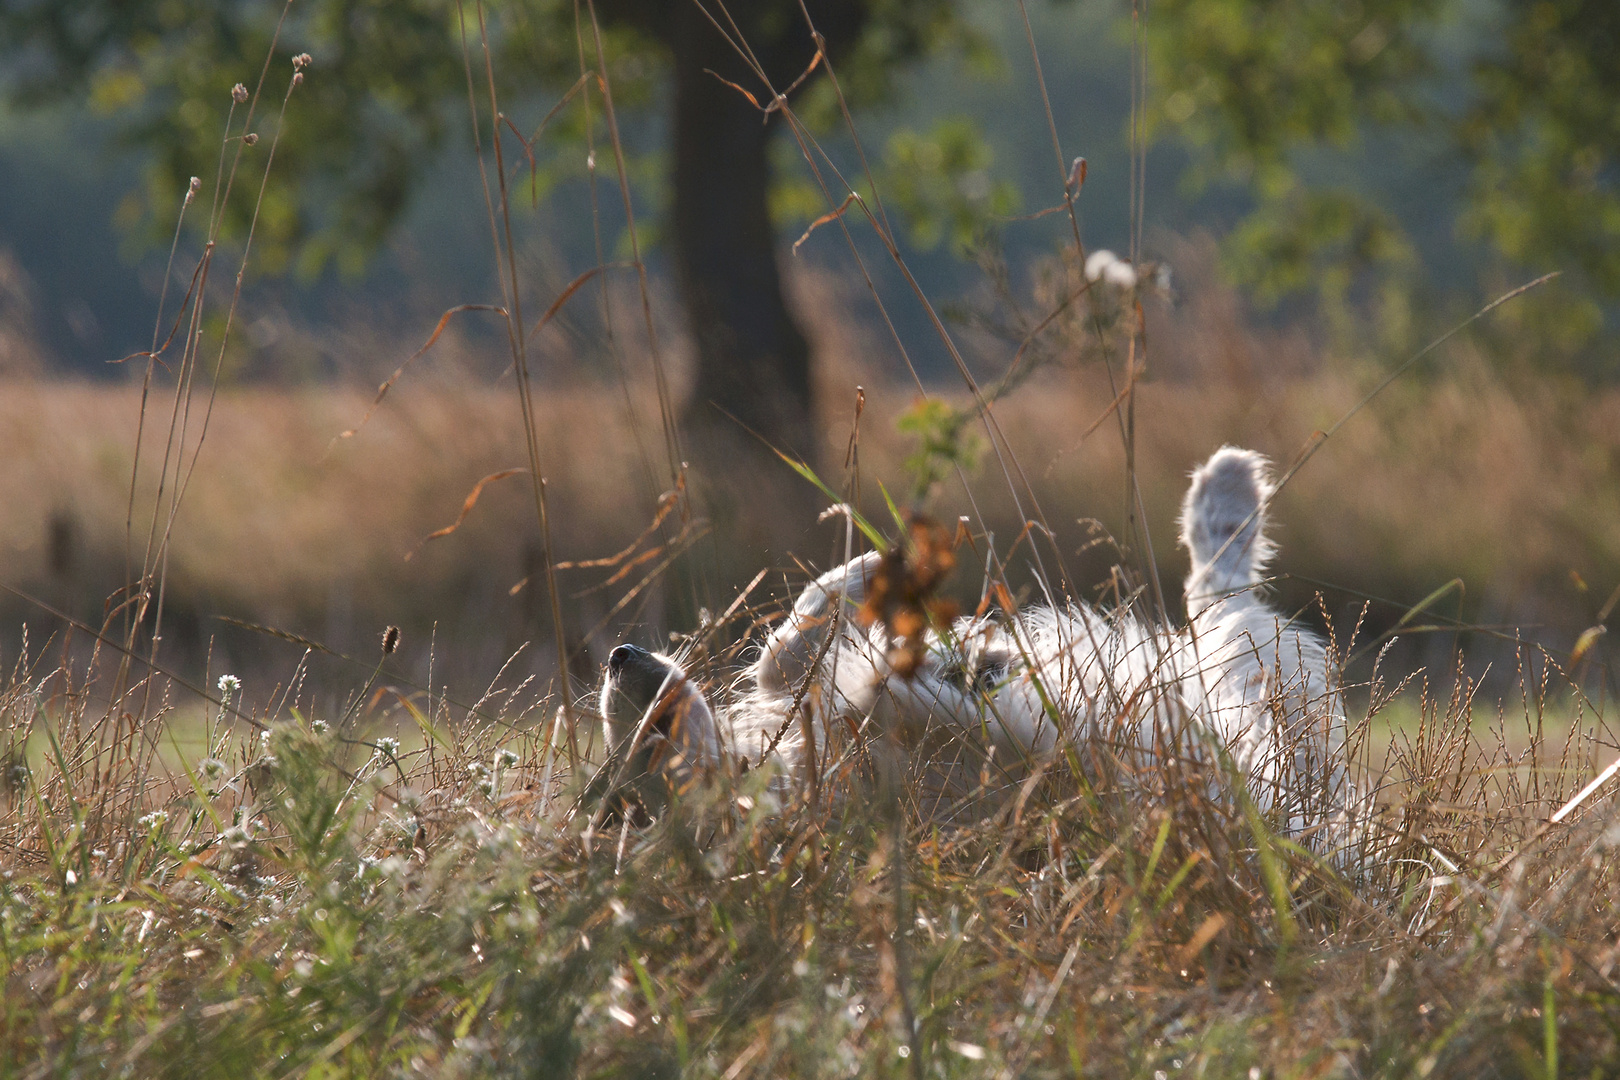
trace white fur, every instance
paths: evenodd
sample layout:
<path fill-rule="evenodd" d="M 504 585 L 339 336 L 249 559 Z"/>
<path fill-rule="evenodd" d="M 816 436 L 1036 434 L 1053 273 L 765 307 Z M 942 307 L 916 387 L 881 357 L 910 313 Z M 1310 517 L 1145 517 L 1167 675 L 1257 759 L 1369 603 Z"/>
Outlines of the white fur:
<path fill-rule="evenodd" d="M 1190 622 L 1182 630 L 1151 624 L 1128 612 L 1105 613 L 1083 603 L 1027 608 L 1003 624 L 986 619 L 960 619 L 945 636 L 931 636 L 927 660 L 909 680 L 892 672 L 884 627 L 862 625 L 857 612 L 880 556 L 867 553 L 811 582 L 762 649 L 745 685 L 722 715 L 733 755 L 757 763 L 768 748 L 792 777 L 807 764 L 806 728 L 815 742 L 815 760 L 824 772 L 854 730 L 893 737 L 930 783 L 936 808 L 1007 787 L 1055 752 L 1070 753 L 1092 776 L 1105 758 L 1135 771 L 1172 760 L 1197 762 L 1214 790 L 1229 794 L 1239 779 L 1261 810 L 1278 810 L 1296 834 L 1333 817 L 1345 804 L 1342 754 L 1344 711 L 1322 640 L 1269 605 L 1258 589 L 1274 548 L 1265 534 L 1265 506 L 1273 492 L 1264 457 L 1226 446 L 1193 473 L 1182 511 L 1181 541 L 1192 557 L 1185 588 Z M 712 756 L 712 742 L 686 748 L 688 759 Z M 803 717 L 788 720 L 795 700 Z"/>

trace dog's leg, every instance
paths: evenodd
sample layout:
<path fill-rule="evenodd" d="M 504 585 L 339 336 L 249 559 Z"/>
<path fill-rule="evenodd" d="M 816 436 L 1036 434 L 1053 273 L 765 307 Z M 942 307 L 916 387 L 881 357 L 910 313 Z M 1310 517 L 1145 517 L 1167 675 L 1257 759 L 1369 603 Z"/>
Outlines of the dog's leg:
<path fill-rule="evenodd" d="M 1252 587 L 1260 582 L 1265 566 L 1276 550 L 1265 534 L 1265 505 L 1273 493 L 1268 460 L 1256 452 L 1225 446 L 1192 473 L 1181 516 L 1181 543 L 1191 552 L 1191 568 L 1185 584 L 1190 613 L 1214 599 Z"/>
<path fill-rule="evenodd" d="M 1206 731 L 1229 753 L 1259 808 L 1280 813 L 1295 835 L 1342 815 L 1348 797 L 1343 752 L 1346 725 L 1343 699 L 1324 642 L 1312 631 L 1285 618 L 1256 590 L 1276 549 L 1265 533 L 1265 506 L 1275 491 L 1264 456 L 1225 446 L 1194 472 L 1183 506 L 1181 539 L 1192 557 L 1186 592 L 1190 626 L 1182 661 L 1202 701 L 1198 716 Z M 1317 842 L 1325 851 L 1344 839 L 1318 838 Z"/>
<path fill-rule="evenodd" d="M 773 694 L 791 694 L 797 690 L 820 659 L 824 665 L 828 663 L 831 652 L 839 643 L 823 648 L 837 610 L 840 635 L 849 641 L 864 640 L 864 632 L 850 629 L 849 621 L 865 599 L 867 587 L 882 557 L 881 553 L 870 552 L 823 574 L 803 590 L 787 617 L 766 642 L 753 668 L 754 682 L 761 690 Z M 842 611 L 836 607 L 842 599 Z"/>

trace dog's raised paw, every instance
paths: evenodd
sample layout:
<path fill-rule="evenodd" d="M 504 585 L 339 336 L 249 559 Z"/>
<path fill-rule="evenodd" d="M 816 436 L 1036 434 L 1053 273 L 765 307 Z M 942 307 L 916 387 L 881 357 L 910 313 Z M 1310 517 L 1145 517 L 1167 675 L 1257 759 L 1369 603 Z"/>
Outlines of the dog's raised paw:
<path fill-rule="evenodd" d="M 1189 598 L 1216 596 L 1256 585 L 1275 549 L 1265 534 L 1265 506 L 1274 490 L 1267 458 L 1253 451 L 1227 446 L 1216 451 L 1205 463 L 1193 471 L 1181 514 L 1181 541 L 1191 554 L 1191 571 L 1186 582 Z"/>

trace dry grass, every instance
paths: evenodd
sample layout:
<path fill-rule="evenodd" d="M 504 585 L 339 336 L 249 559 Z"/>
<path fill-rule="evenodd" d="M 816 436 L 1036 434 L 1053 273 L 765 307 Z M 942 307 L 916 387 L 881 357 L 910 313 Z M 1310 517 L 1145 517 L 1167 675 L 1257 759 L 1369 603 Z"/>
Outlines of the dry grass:
<path fill-rule="evenodd" d="M 331 441 L 365 414 L 368 394 L 326 387 L 234 389 L 221 395 L 215 427 L 172 542 L 170 609 L 195 661 L 216 633 L 236 666 L 253 663 L 254 642 L 226 632 L 214 614 L 279 626 L 353 653 L 388 622 L 406 626 L 410 654 L 423 657 L 434 624 L 440 626 L 441 668 L 464 686 L 477 682 L 520 642 L 550 633 L 542 589 L 508 590 L 531 574 L 539 538 L 521 475 L 490 485 L 458 533 L 422 546 L 425 536 L 451 522 L 478 479 L 522 461 L 522 424 L 507 389 L 429 378 L 402 386 L 355 439 Z M 1454 576 L 1465 586 L 1441 605 L 1442 614 L 1524 632 L 1567 651 L 1620 578 L 1620 393 L 1510 384 L 1462 356 L 1459 371 L 1394 390 L 1338 436 L 1288 487 L 1274 509 L 1287 572 L 1310 581 L 1280 582 L 1284 603 L 1304 608 L 1325 581 L 1332 614 L 1351 619 L 1363 594 L 1389 599 L 1370 613 L 1379 630 Z M 137 389 L 42 381 L 10 383 L 0 395 L 0 442 L 9 466 L 0 480 L 0 556 L 9 580 L 92 622 L 122 579 L 125 511 Z M 1223 441 L 1254 447 L 1284 462 L 1363 392 L 1365 378 L 1328 373 L 1223 384 L 1206 378 L 1144 382 L 1137 392 L 1136 464 L 1155 555 L 1170 594 L 1182 570 L 1172 522 L 1186 470 Z M 1075 557 L 1089 537 L 1076 519 L 1095 518 L 1124 536 L 1124 462 L 1117 431 L 1107 424 L 1083 438 L 1112 400 L 1101 370 L 1050 373 L 997 406 L 997 416 L 1082 587 L 1105 576 L 1115 552 Z M 541 453 L 554 503 L 557 557 L 588 560 L 616 552 L 652 518 L 663 476 L 637 449 L 618 390 L 579 384 L 542 387 Z M 787 553 L 826 560 L 833 530 L 816 530 L 810 489 L 783 467 L 716 492 L 701 470 L 692 476 L 699 507 L 729 541 L 701 540 L 691 556 L 701 570 L 703 595 L 661 579 L 589 641 L 597 661 L 619 634 L 686 624 L 766 565 L 790 566 Z M 861 444 L 866 509 L 882 513 L 876 478 L 901 491 L 910 443 L 894 427 L 916 391 L 868 372 Z M 1021 527 L 994 458 L 985 458 L 966 491 L 949 484 L 931 502 L 942 517 L 977 511 L 977 525 L 1010 543 Z M 563 572 L 566 620 L 583 636 L 620 597 L 612 591 L 578 594 L 612 575 L 612 569 Z M 750 484 L 763 493 L 804 493 L 774 515 L 737 489 Z M 842 456 L 849 418 L 828 417 L 826 457 Z M 1402 658 L 1447 665 L 1450 636 Z M 1479 659 L 1511 663 L 1512 649 L 1475 636 Z M 68 522 L 68 554 L 53 567 L 52 527 Z M 11 621 L 41 618 L 14 600 L 3 605 Z"/>
<path fill-rule="evenodd" d="M 1508 633 L 1472 630 L 1473 667 L 1455 668 L 1448 606 L 1396 623 L 1411 604 L 1460 573 L 1466 619 L 1545 624 L 1532 634 L 1567 647 L 1619 578 L 1620 393 L 1501 380 L 1459 346 L 1433 375 L 1398 386 L 1335 438 L 1275 504 L 1290 606 L 1311 609 L 1315 577 L 1390 597 L 1355 634 L 1361 596 L 1331 591 L 1323 607 L 1343 654 L 1395 628 L 1435 645 L 1430 681 L 1405 682 L 1413 651 L 1359 664 L 1354 772 L 1380 809 L 1355 860 L 1326 866 L 1244 802 L 1211 802 L 1208 783 L 1170 768 L 1116 787 L 1105 767 L 1087 782 L 1055 762 L 985 820 L 946 827 L 916 816 L 908 789 L 882 784 L 884 745 L 864 747 L 832 798 L 777 797 L 761 775 L 713 777 L 648 825 L 624 818 L 594 832 L 579 807 L 598 748 L 594 720 L 552 676 L 624 632 L 693 628 L 717 682 L 734 666 L 775 581 L 714 624 L 737 582 L 833 549 L 787 475 L 692 470 L 678 507 L 648 531 L 670 472 L 651 422 L 680 390 L 635 378 L 609 388 L 534 370 L 560 343 L 513 334 L 510 386 L 413 372 L 357 437 L 332 443 L 367 412 L 369 391 L 215 387 L 210 329 L 167 356 L 144 414 L 138 387 L 13 380 L 0 392 L 0 579 L 110 633 L 70 633 L 32 606 L 0 687 L 0 1076 L 905 1076 L 1336 1077 L 1613 1075 L 1620 1067 L 1620 954 L 1611 788 L 1550 819 L 1615 754 L 1601 641 L 1574 664 Z M 1298 339 L 1250 334 L 1221 294 L 1151 317 L 1155 346 L 1133 397 L 1119 400 L 1103 365 L 1143 355 L 1144 329 L 1096 295 L 1066 314 L 1054 310 L 1076 267 L 1054 264 L 1036 275 L 1037 334 L 1006 287 L 979 325 L 1031 341 L 1035 373 L 1008 372 L 992 331 L 964 361 L 1021 384 L 993 405 L 1005 442 L 927 497 L 941 517 L 972 512 L 975 537 L 1016 563 L 1036 501 L 1051 529 L 1048 555 L 1082 593 L 1122 562 L 1118 583 L 1179 576 L 1170 517 L 1187 469 L 1222 441 L 1254 446 L 1283 462 L 1360 398 L 1382 371 L 1322 359 Z M 857 380 L 866 386 L 859 477 L 825 473 L 881 508 L 875 480 L 904 485 L 898 420 L 915 393 L 839 318 L 839 283 L 799 282 L 823 356 L 823 463 L 843 461 Z M 116 603 L 132 562 L 164 589 L 166 673 L 143 663 L 159 645 L 122 629 Z M 196 470 L 175 515 L 131 452 L 144 415 L 146 438 Z M 493 482 L 456 533 L 426 544 L 483 476 L 538 461 L 546 477 Z M 320 648 L 216 622 L 215 613 L 271 624 L 353 654 L 354 671 Z M 217 289 L 186 297 L 200 329 L 237 310 Z M 378 657 L 373 635 L 387 621 L 406 626 L 406 650 Z M 210 418 L 208 443 L 164 421 L 190 407 Z M 1121 559 L 1079 520 L 1094 517 L 1131 542 Z M 587 569 L 557 565 L 614 553 L 641 534 L 627 559 Z M 1127 475 L 1142 488 L 1143 522 L 1124 514 Z M 523 642 L 549 635 L 560 644 L 501 661 Z M 1135 424 L 1120 440 L 1116 399 Z M 508 231 L 505 280 L 519 277 Z M 632 332 L 617 338 L 644 371 Z M 1492 683 L 1474 679 L 1494 647 Z"/>
<path fill-rule="evenodd" d="M 423 690 L 422 662 L 394 656 L 377 675 L 328 669 L 324 691 L 298 649 L 250 636 L 258 651 L 248 669 L 217 649 L 210 669 L 252 672 L 229 710 L 160 678 L 107 701 L 113 651 L 60 668 L 56 647 L 16 661 L 0 700 L 8 783 L 0 826 L 0 941 L 7 965 L 0 1044 L 6 1074 L 716 1076 L 1604 1076 L 1620 1063 L 1614 849 L 1606 788 L 1555 829 L 1547 816 L 1618 753 L 1597 679 L 1592 702 L 1535 648 L 1511 649 L 1484 691 L 1445 665 L 1392 700 L 1394 674 L 1360 689 L 1358 777 L 1382 808 L 1366 857 L 1343 870 L 1324 866 L 1253 819 L 1166 778 L 1156 798 L 1087 789 L 1059 767 L 990 821 L 941 829 L 854 777 L 857 798 L 778 806 L 756 778 L 724 778 L 654 824 L 588 833 L 572 809 L 599 750 L 590 716 L 576 712 L 575 761 L 556 698 L 523 653 L 483 697 Z M 238 611 L 317 629 L 335 582 L 351 582 L 354 652 L 375 658 L 368 617 L 465 609 L 468 626 L 523 573 L 513 537 L 534 535 L 521 491 L 492 487 L 460 531 L 403 560 L 430 530 L 447 523 L 474 480 L 510 463 L 522 439 L 507 393 L 427 380 L 405 386 L 355 439 L 329 443 L 365 411 L 366 393 L 256 389 L 227 392 L 173 548 L 174 597 L 227 596 Z M 1277 506 L 1286 566 L 1411 597 L 1474 555 L 1486 582 L 1513 581 L 1555 613 L 1573 522 L 1609 515 L 1608 458 L 1578 446 L 1612 445 L 1613 398 L 1517 394 L 1477 368 L 1402 390 L 1303 471 Z M 15 459 L 8 544 L 39 559 L 40 522 L 73 490 L 80 582 L 40 575 L 40 589 L 92 589 L 90 567 L 120 552 L 131 389 L 27 382 L 1 398 Z M 1223 439 L 1286 453 L 1358 396 L 1359 380 L 1325 373 L 1216 389 L 1186 373 L 1139 388 L 1137 454 L 1152 535 L 1163 543 L 1185 466 Z M 997 409 L 1067 553 L 1090 535 L 1074 519 L 1122 501 L 1118 437 L 1080 437 L 1110 400 L 1096 371 L 1050 371 Z M 567 558 L 607 553 L 640 531 L 652 507 L 644 462 L 612 430 L 608 391 L 546 386 L 544 438 Z M 911 395 L 870 378 L 862 450 L 867 489 L 909 450 L 892 425 Z M 1018 532 L 990 472 L 970 485 L 1002 550 Z M 632 577 L 568 608 L 580 623 L 634 586 Z M 1597 536 L 1586 575 L 1601 591 L 1613 556 Z M 749 606 L 712 638 L 732 648 L 748 639 Z M 1548 521 L 1549 478 L 1581 496 Z M 611 455 L 569 455 L 587 427 Z M 467 652 L 461 659 L 487 681 L 500 665 Z M 735 652 L 716 648 L 709 674 L 721 680 Z M 509 638 L 483 625 L 485 655 Z M 1519 440 L 1517 453 L 1496 453 L 1502 430 Z"/>
<path fill-rule="evenodd" d="M 1338 872 L 1278 837 L 1261 819 L 1204 799 L 1204 785 L 1165 777 L 1154 798 L 1081 785 L 1058 767 L 985 822 L 945 829 L 908 814 L 909 796 L 850 779 L 859 797 L 779 805 L 758 777 L 716 778 L 651 825 L 589 832 L 572 812 L 579 781 L 554 702 L 513 686 L 466 711 L 420 691 L 326 714 L 296 691 L 246 721 L 218 708 L 206 758 L 162 761 L 163 711 L 134 724 L 105 719 L 88 675 L 42 669 L 18 669 L 0 698 L 7 748 L 6 814 L 0 820 L 0 943 L 7 965 L 0 1038 L 7 1075 L 212 1075 L 875 1076 L 1501 1076 L 1608 1075 L 1620 1061 L 1613 833 L 1603 793 L 1554 828 L 1547 816 L 1615 752 L 1613 733 L 1588 714 L 1562 747 L 1537 733 L 1518 751 L 1477 730 L 1463 682 L 1388 746 L 1365 747 L 1359 781 L 1378 790 L 1382 811 L 1363 858 Z"/>

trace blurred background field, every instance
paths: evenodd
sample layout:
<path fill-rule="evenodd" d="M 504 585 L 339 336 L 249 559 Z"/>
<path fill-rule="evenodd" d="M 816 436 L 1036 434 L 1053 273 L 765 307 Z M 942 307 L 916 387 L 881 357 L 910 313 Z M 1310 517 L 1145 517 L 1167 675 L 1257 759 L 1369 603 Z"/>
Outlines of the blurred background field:
<path fill-rule="evenodd" d="M 492 483 L 455 534 L 425 541 L 454 520 L 475 484 L 523 459 L 522 421 L 509 386 L 472 375 L 454 359 L 434 358 L 408 376 L 353 438 L 336 438 L 367 415 L 373 392 L 357 384 L 239 385 L 223 390 L 171 544 L 165 646 L 191 666 L 212 650 L 214 669 L 267 674 L 290 663 L 299 649 L 219 620 L 223 616 L 282 629 L 367 658 L 383 625 L 401 624 L 416 677 L 426 678 L 431 645 L 440 676 L 464 689 L 489 677 L 515 648 L 549 634 L 550 610 L 537 567 L 540 538 L 523 476 Z M 1417 602 L 1456 578 L 1463 584 L 1406 627 L 1396 665 L 1447 667 L 1460 641 L 1474 665 L 1515 682 L 1515 635 L 1566 655 L 1602 609 L 1620 575 L 1620 389 L 1502 375 L 1463 343 L 1348 425 L 1292 481 L 1275 506 L 1280 599 L 1312 622 L 1352 626 L 1367 603 L 1362 642 L 1394 627 Z M 1223 323 L 1194 292 L 1179 309 L 1157 311 L 1155 347 L 1181 370 L 1143 383 L 1136 394 L 1136 463 L 1148 519 L 1133 565 L 1151 542 L 1166 594 L 1176 605 L 1185 557 L 1175 548 L 1175 518 L 1188 469 L 1223 442 L 1256 447 L 1283 464 L 1356 402 L 1380 372 L 1369 364 L 1313 362 L 1305 344 Z M 121 381 L 10 379 L 0 400 L 0 432 L 9 465 L 0 479 L 0 539 L 8 582 L 94 625 L 123 578 L 130 465 L 140 388 Z M 707 525 L 681 563 L 615 614 L 609 612 L 657 560 L 604 587 L 622 566 L 559 571 L 580 691 L 613 644 L 625 637 L 648 644 L 696 626 L 700 606 L 717 610 L 763 566 L 778 569 L 750 600 L 787 595 L 797 559 L 824 567 L 841 552 L 842 529 L 813 520 L 824 499 L 784 465 L 751 463 L 743 476 L 692 475 Z M 575 562 L 612 556 L 644 531 L 669 480 L 647 448 L 656 441 L 656 401 L 648 385 L 623 392 L 598 380 L 548 378 L 537 392 L 558 559 Z M 1077 586 L 1100 589 L 1120 550 L 1093 546 L 1089 518 L 1126 537 L 1125 464 L 1104 369 L 1047 370 L 994 409 L 1045 514 Z M 849 438 L 856 384 L 865 388 L 860 444 L 863 510 L 882 520 L 881 483 L 902 492 L 915 439 L 896 428 L 919 394 L 894 371 L 840 357 L 826 383 L 822 460 L 839 461 Z M 1004 554 L 1022 526 L 992 455 L 982 455 L 963 487 L 953 479 L 928 504 L 938 516 L 979 515 Z M 59 627 L 14 594 L 0 602 L 9 626 L 30 623 L 35 643 Z M 520 659 L 518 669 L 550 674 L 555 655 L 542 645 Z M 965 565 L 954 588 L 975 601 L 979 574 Z M 379 348 L 409 356 L 410 342 L 378 329 Z M 1278 373 L 1266 367 L 1292 351 L 1302 367 Z M 846 343 L 859 331 L 833 322 L 826 337 Z M 1434 620 L 1480 625 L 1459 638 Z"/>
<path fill-rule="evenodd" d="M 1251 21 L 1237 1 L 1165 8 L 1135 51 L 1129 8 L 1046 2 L 1029 7 L 1052 127 L 1017 6 L 977 1 L 916 8 L 950 13 L 875 74 L 850 61 L 858 131 L 892 209 L 898 250 L 982 384 L 992 386 L 1059 293 L 1071 239 L 1056 164 L 1076 152 L 1090 163 L 1075 209 L 1085 243 L 1169 268 L 1168 288 L 1148 290 L 1135 353 L 1120 310 L 1104 334 L 1073 316 L 1030 338 L 1036 372 L 994 406 L 1015 466 L 963 427 L 968 468 L 928 494 L 926 509 L 947 520 L 968 513 L 1005 548 L 1023 527 L 1004 470 L 1026 476 L 1079 592 L 1092 592 L 1119 557 L 1141 576 L 1156 565 L 1176 618 L 1175 512 L 1186 469 L 1224 441 L 1258 447 L 1283 466 L 1395 365 L 1491 297 L 1549 267 L 1565 276 L 1477 323 L 1384 393 L 1307 464 L 1277 503 L 1282 602 L 1314 622 L 1352 626 L 1367 606 L 1362 643 L 1395 629 L 1412 606 L 1458 579 L 1420 618 L 1406 618 L 1393 660 L 1446 668 L 1460 645 L 1472 670 L 1513 681 L 1519 638 L 1568 656 L 1620 585 L 1620 423 L 1604 198 L 1613 197 L 1612 133 L 1553 92 L 1520 90 L 1500 129 L 1568 139 L 1572 191 L 1595 208 L 1585 231 L 1521 214 L 1535 160 L 1504 181 L 1479 143 L 1480 110 L 1506 96 L 1536 52 L 1599 32 L 1592 13 L 1530 19 L 1516 5 L 1476 2 L 1293 12 L 1298 23 Z M 483 477 L 524 464 L 524 434 L 505 340 L 492 316 L 460 314 L 352 439 L 377 384 L 428 339 L 443 310 L 501 292 L 467 119 L 453 111 L 413 129 L 408 94 L 380 109 L 400 125 L 363 136 L 399 150 L 378 218 L 356 233 L 323 140 L 342 135 L 344 98 L 293 99 L 284 179 L 274 176 L 208 430 L 166 557 L 165 650 L 181 668 L 276 672 L 298 648 L 225 619 L 274 627 L 358 657 L 387 623 L 404 626 L 411 669 L 475 687 L 526 641 L 519 669 L 550 679 L 557 666 L 533 503 L 522 475 L 492 483 L 456 533 L 428 543 Z M 141 479 L 131 543 L 125 534 L 143 359 L 112 363 L 149 346 L 182 174 L 206 171 L 224 85 L 250 74 L 216 53 L 194 79 L 162 67 L 215 39 L 99 37 L 80 61 L 48 60 L 50 36 L 24 12 L 9 25 L 22 50 L 0 119 L 0 562 L 5 583 L 95 625 L 141 549 L 156 481 Z M 918 439 L 896 427 L 926 393 L 959 413 L 972 405 L 946 348 L 894 262 L 853 212 L 786 250 L 827 207 L 793 139 L 772 143 L 771 205 L 790 308 L 811 344 L 816 394 L 809 442 L 784 440 L 841 488 L 858 384 L 866 391 L 859 446 L 863 509 L 882 516 L 878 485 L 909 491 Z M 578 294 L 533 342 L 539 446 L 554 507 L 554 558 L 573 563 L 612 556 L 644 531 L 674 481 L 634 275 L 616 269 Z M 691 453 L 691 525 L 674 560 L 558 571 L 577 694 L 615 641 L 687 631 L 768 566 L 751 603 L 788 595 L 787 575 L 836 557 L 839 528 L 813 521 L 826 500 L 768 456 L 732 468 Z M 602 140 L 588 169 L 577 119 L 512 171 L 518 269 L 533 312 L 597 260 L 628 256 L 628 233 Z M 652 317 L 683 423 L 704 344 L 690 335 L 675 280 L 669 63 L 657 52 L 609 34 L 633 199 L 651 273 Z M 346 32 L 295 10 L 290 40 L 315 42 L 309 89 L 351 82 L 388 61 L 365 51 L 382 22 L 355 21 Z M 1130 521 L 1116 396 L 1128 352 L 1143 362 L 1130 410 L 1145 529 Z M 800 104 L 829 158 L 855 175 L 855 142 L 827 114 L 825 86 L 812 80 Z M 517 86 L 505 109 L 531 127 L 557 100 L 556 73 Z M 43 642 L 61 626 L 19 594 L 4 595 L 0 619 Z M 147 436 L 166 423 L 173 355 L 159 365 Z M 547 32 L 497 6 L 498 43 Z M 269 33 L 275 6 L 233 15 L 246 40 Z M 1322 58 L 1291 57 L 1289 42 L 1314 33 L 1338 41 Z M 1082 518 L 1099 520 L 1124 548 L 1094 547 Z M 1264 95 L 1242 80 L 1250 59 L 1273 81 Z M 1607 652 L 1599 639 L 1580 656 L 1596 680 Z M 680 531 L 668 520 L 636 557 Z M 955 589 L 971 601 L 978 585 L 964 569 Z M 199 248 L 184 232 L 181 265 Z"/>

